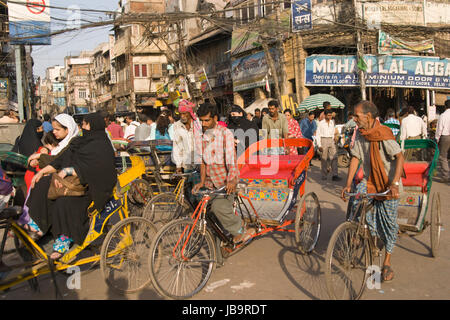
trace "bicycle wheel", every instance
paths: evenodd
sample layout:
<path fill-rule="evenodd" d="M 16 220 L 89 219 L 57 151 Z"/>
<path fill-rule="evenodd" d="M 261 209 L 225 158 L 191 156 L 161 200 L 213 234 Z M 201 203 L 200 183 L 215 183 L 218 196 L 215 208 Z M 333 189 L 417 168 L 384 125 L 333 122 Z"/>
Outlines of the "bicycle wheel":
<path fill-rule="evenodd" d="M 363 238 L 361 234 L 357 233 L 357 224 L 349 222 L 343 222 L 334 232 L 329 243 L 326 254 L 326 268 L 325 272 L 327 289 L 330 299 L 347 300 L 355 300 L 360 298 L 365 288 L 367 277 L 366 270 L 372 263 L 371 249 L 368 240 Z"/>
<path fill-rule="evenodd" d="M 141 217 L 131 217 L 120 221 L 110 230 L 106 236 L 101 249 L 100 258 L 100 265 L 103 276 L 108 286 L 120 294 L 136 292 L 142 289 L 151 281 L 148 271 L 148 255 L 151 242 L 156 233 L 156 227 L 149 221 Z"/>
<path fill-rule="evenodd" d="M 304 196 L 303 196 L 297 209 L 295 224 L 295 238 L 299 251 L 304 254 L 307 254 L 312 252 L 316 245 L 319 237 L 321 226 L 321 210 L 317 195 L 312 192 Z"/>
<path fill-rule="evenodd" d="M 149 262 L 151 279 L 154 287 L 161 296 L 172 299 L 181 299 L 191 297 L 197 293 L 205 286 L 211 275 L 216 263 L 216 249 L 213 237 L 208 230 L 203 234 L 196 225 L 190 234 L 193 225 L 193 221 L 189 219 L 183 219 L 170 222 L 162 227 L 162 228 L 155 237 L 150 250 Z"/>
<path fill-rule="evenodd" d="M 441 215 L 440 194 L 438 193 L 434 193 L 432 198 L 431 215 L 430 239 L 432 256 L 437 258 L 438 252 L 440 237 L 441 225 Z"/>
<path fill-rule="evenodd" d="M 171 221 L 186 215 L 194 211 L 191 206 L 187 201 L 183 199 L 183 202 L 177 201 L 175 193 L 168 192 L 157 195 L 150 200 L 145 207 L 143 211 L 143 217 L 149 220 L 155 224 L 158 228 L 167 223 Z"/>

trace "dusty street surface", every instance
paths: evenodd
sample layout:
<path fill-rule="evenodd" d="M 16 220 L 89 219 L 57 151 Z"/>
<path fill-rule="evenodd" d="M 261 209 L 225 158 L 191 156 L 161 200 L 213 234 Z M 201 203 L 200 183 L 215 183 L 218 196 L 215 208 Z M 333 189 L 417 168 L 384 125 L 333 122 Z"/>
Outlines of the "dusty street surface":
<path fill-rule="evenodd" d="M 340 223 L 344 221 L 346 205 L 339 198 L 340 191 L 345 182 L 336 183 L 329 180 L 324 183 L 320 179 L 320 161 L 314 160 L 314 165 L 310 170 L 306 187 L 307 192 L 313 191 L 317 193 L 322 210 L 322 226 L 321 235 L 315 251 L 309 255 L 300 255 L 293 246 L 294 234 L 279 232 L 267 235 L 250 243 L 248 247 L 232 256 L 226 261 L 224 266 L 215 270 L 206 288 L 192 299 L 197 300 L 207 300 L 211 299 L 254 300 L 272 299 L 277 300 L 292 300 L 328 299 L 325 282 L 324 267 L 325 254 L 331 234 Z M 441 198 L 441 211 L 443 224 L 438 258 L 431 258 L 429 227 L 420 235 L 413 237 L 404 236 L 399 238 L 392 259 L 392 266 L 395 273 L 394 281 L 381 285 L 381 289 L 366 290 L 362 299 L 450 299 L 450 278 L 447 273 L 450 268 L 450 236 L 448 231 L 450 223 L 450 185 L 437 182 L 433 184 L 433 191 L 439 191 Z M 141 292 L 124 297 L 113 292 L 105 285 L 99 267 L 81 277 L 81 290 L 68 290 L 66 284 L 67 276 L 58 273 L 57 280 L 61 291 L 65 299 L 160 299 L 154 290 L 150 286 Z M 17 286 L 5 293 L 0 293 L 0 300 L 21 299 L 54 299 L 54 291 L 50 276 L 39 277 L 40 293 L 32 292 L 27 282 Z M 340 176 L 345 178 L 346 170 L 340 169 Z"/>

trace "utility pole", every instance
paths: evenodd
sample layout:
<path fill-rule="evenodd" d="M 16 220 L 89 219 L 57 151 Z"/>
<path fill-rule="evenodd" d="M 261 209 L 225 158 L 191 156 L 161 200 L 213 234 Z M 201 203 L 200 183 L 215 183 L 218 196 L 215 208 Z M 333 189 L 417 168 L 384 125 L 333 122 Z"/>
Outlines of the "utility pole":
<path fill-rule="evenodd" d="M 15 48 L 15 54 L 16 72 L 16 76 L 17 92 L 18 108 L 20 121 L 21 123 L 24 119 L 24 104 L 23 93 L 22 74 L 21 49 L 21 45 L 16 45 Z"/>
<path fill-rule="evenodd" d="M 354 23 L 356 32 L 357 42 L 357 62 L 358 62 L 362 59 L 363 59 L 364 54 L 364 50 L 363 45 L 361 41 L 361 30 L 359 27 L 357 11 L 357 0 L 353 0 L 354 18 L 355 19 Z M 366 92 L 366 88 L 365 75 L 363 70 L 359 68 L 358 69 L 358 75 L 360 83 L 360 88 L 362 101 L 367 99 Z"/>

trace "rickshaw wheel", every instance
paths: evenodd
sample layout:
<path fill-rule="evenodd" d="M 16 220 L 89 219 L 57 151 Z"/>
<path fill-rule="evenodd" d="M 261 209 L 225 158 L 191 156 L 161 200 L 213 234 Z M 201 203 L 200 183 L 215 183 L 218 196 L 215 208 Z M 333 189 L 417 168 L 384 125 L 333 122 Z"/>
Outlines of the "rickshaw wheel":
<path fill-rule="evenodd" d="M 337 300 L 356 300 L 360 298 L 364 291 L 368 276 L 367 269 L 372 263 L 372 258 L 370 245 L 366 238 L 365 240 L 360 233 L 357 233 L 357 224 L 350 222 L 345 222 L 338 226 L 332 235 L 329 242 L 326 254 L 325 263 L 326 264 L 325 273 L 327 292 L 330 299 Z"/>
<path fill-rule="evenodd" d="M 158 228 L 167 223 L 174 220 L 193 212 L 191 205 L 187 201 L 183 199 L 183 202 L 177 201 L 175 193 L 170 192 L 159 194 L 152 198 L 146 205 L 143 210 L 143 217 L 151 221 Z"/>
<path fill-rule="evenodd" d="M 100 258 L 100 265 L 103 276 L 108 286 L 115 291 L 122 294 L 136 292 L 147 286 L 151 280 L 148 271 L 148 259 L 150 244 L 157 231 L 155 226 L 151 222 L 144 218 L 140 217 L 131 217 L 120 221 L 113 226 L 106 236 L 101 249 Z"/>
<path fill-rule="evenodd" d="M 303 196 L 297 208 L 295 223 L 295 238 L 299 251 L 304 254 L 308 254 L 312 252 L 316 245 L 319 237 L 321 226 L 321 210 L 317 195 L 313 191 Z"/>
<path fill-rule="evenodd" d="M 207 283 L 216 265 L 216 242 L 208 229 L 203 236 L 201 229 L 197 226 L 190 232 L 194 222 L 190 219 L 179 219 L 168 223 L 161 228 L 155 237 L 151 245 L 149 258 L 150 274 L 154 288 L 162 296 L 171 299 L 182 299 L 192 297 L 202 289 Z"/>
<path fill-rule="evenodd" d="M 432 198 L 431 217 L 430 237 L 431 247 L 431 252 L 433 257 L 438 257 L 438 251 L 440 238 L 441 224 L 441 214 L 440 195 L 438 192 L 434 193 Z"/>

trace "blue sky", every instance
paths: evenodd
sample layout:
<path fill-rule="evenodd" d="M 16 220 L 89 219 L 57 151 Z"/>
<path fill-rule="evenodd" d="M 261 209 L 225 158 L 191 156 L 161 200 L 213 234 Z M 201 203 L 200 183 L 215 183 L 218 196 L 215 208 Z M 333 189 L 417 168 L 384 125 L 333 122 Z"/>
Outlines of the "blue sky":
<path fill-rule="evenodd" d="M 81 30 L 63 34 L 52 37 L 52 44 L 45 46 L 33 46 L 32 52 L 32 56 L 34 60 L 34 75 L 44 77 L 46 68 L 56 65 L 63 65 L 65 56 L 78 53 L 83 50 L 93 50 L 99 43 L 108 41 L 108 35 L 112 26 L 108 26 Z M 70 1 L 64 0 L 51 0 L 51 6 L 64 7 L 77 6 L 83 9 L 90 9 L 114 11 L 118 9 L 118 0 L 74 0 Z M 67 28 L 66 23 L 52 18 L 69 20 L 74 13 L 67 10 L 51 9 L 52 25 L 52 31 Z M 81 19 L 94 22 L 101 21 L 100 19 L 106 20 L 109 18 L 104 14 L 100 13 L 82 12 Z M 80 23 L 86 23 L 85 20 Z"/>

